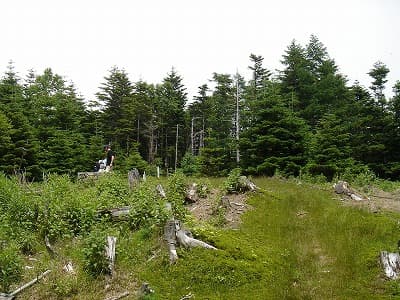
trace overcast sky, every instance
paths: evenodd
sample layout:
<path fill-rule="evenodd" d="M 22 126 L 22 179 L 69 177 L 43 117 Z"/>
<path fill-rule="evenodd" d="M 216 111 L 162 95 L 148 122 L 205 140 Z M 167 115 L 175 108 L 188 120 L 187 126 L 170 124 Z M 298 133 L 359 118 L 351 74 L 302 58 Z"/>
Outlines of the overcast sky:
<path fill-rule="evenodd" d="M 264 67 L 271 70 L 280 69 L 282 56 L 293 38 L 304 47 L 308 42 L 311 34 L 315 34 L 326 47 L 331 58 L 335 59 L 341 73 L 347 76 L 351 85 L 356 80 L 368 88 L 372 79 L 366 74 L 376 61 L 382 61 L 390 70 L 385 92 L 390 96 L 394 82 L 400 79 L 400 0 L 336 0 L 332 1 L 312 0 L 241 0 L 108 0 L 1 0 L 0 5 L 0 72 L 4 73 L 10 60 L 14 61 L 16 70 L 21 77 L 25 77 L 30 68 L 40 73 L 49 66 L 56 73 L 73 82 L 79 92 L 88 100 L 92 99 L 113 65 L 125 69 L 133 83 L 141 79 L 149 83 L 160 83 L 173 66 L 181 77 L 190 97 L 198 93 L 197 87 L 209 81 L 213 72 L 233 74 L 238 70 L 249 81 L 249 55 L 253 53 L 264 57 Z"/>

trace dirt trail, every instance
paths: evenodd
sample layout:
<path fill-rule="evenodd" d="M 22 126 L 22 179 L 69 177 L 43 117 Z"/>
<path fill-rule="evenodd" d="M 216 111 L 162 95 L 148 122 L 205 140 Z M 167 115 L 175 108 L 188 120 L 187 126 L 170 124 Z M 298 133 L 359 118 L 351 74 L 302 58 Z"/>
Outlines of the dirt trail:
<path fill-rule="evenodd" d="M 217 189 L 213 189 L 206 198 L 201 198 L 194 203 L 188 204 L 187 207 L 188 209 L 197 220 L 201 222 L 205 222 L 216 216 L 218 214 L 218 210 L 222 208 L 224 211 L 224 215 L 226 226 L 230 228 L 236 228 L 240 225 L 241 221 L 241 215 L 252 207 L 246 203 L 249 193 L 243 194 L 234 194 L 224 195 L 221 191 Z"/>
<path fill-rule="evenodd" d="M 381 190 L 377 188 L 372 188 L 366 193 L 361 193 L 368 199 L 363 201 L 355 201 L 350 199 L 342 195 L 338 195 L 345 205 L 346 205 L 368 209 L 371 212 L 376 213 L 380 211 L 387 211 L 400 212 L 400 190 L 392 192 L 388 192 Z"/>

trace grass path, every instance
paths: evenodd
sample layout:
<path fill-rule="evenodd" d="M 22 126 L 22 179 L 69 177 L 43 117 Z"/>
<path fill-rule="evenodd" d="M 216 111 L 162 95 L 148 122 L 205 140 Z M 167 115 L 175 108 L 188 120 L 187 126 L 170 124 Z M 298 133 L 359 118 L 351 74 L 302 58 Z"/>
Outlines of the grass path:
<path fill-rule="evenodd" d="M 258 179 L 257 184 L 265 191 L 252 197 L 248 202 L 255 208 L 243 215 L 243 223 L 239 230 L 212 230 L 197 232 L 202 238 L 212 243 L 221 250 L 215 251 L 196 249 L 179 253 L 181 258 L 177 265 L 169 266 L 166 259 L 153 261 L 151 266 L 147 266 L 141 270 L 141 278 L 151 283 L 157 292 L 155 299 L 177 299 L 189 293 L 195 295 L 196 299 L 400 299 L 400 284 L 386 281 L 383 277 L 378 261 L 378 257 L 381 250 L 393 251 L 399 237 L 398 216 L 393 215 L 373 214 L 357 209 L 342 206 L 331 192 L 291 182 L 274 179 Z"/>
<path fill-rule="evenodd" d="M 293 183 L 284 184 L 276 180 L 270 179 L 260 183 L 268 191 L 264 193 L 265 198 L 257 196 L 253 201 L 256 209 L 252 215 L 246 215 L 245 230 L 253 230 L 253 220 L 258 219 L 262 222 L 268 222 L 268 228 L 275 228 L 271 230 L 263 230 L 266 237 L 289 249 L 292 271 L 294 276 L 292 284 L 288 288 L 288 296 L 298 299 L 374 299 L 389 298 L 396 294 L 397 287 L 394 288 L 383 279 L 378 261 L 378 257 L 381 250 L 388 249 L 392 250 L 397 243 L 399 227 L 394 216 L 371 214 L 367 212 L 349 207 L 344 207 L 330 191 L 324 191 L 319 188 L 307 187 Z"/>

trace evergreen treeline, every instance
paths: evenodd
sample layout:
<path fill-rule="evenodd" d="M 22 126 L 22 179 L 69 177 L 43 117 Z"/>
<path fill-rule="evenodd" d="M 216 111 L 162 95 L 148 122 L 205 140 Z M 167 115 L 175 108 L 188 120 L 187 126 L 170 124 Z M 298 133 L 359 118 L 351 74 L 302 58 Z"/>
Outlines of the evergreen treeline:
<path fill-rule="evenodd" d="M 141 81 L 132 83 L 125 70 L 113 67 L 100 85 L 96 100 L 88 103 L 77 94 L 75 86 L 48 68 L 40 75 L 32 71 L 23 79 L 18 76 L 11 62 L 0 81 L 0 171 L 10 175 L 23 173 L 31 179 L 40 180 L 44 172 L 69 173 L 74 174 L 79 171 L 91 171 L 94 162 L 103 157 L 102 145 L 110 143 L 117 155 L 117 169 L 124 171 L 134 167 L 144 170 L 156 165 L 167 171 L 181 166 L 185 172 L 209 175 L 225 175 L 233 168 L 239 166 L 249 174 L 272 175 L 278 172 L 287 175 L 298 175 L 301 171 L 315 175 L 324 174 L 328 179 L 347 170 L 371 170 L 380 177 L 396 180 L 400 178 L 400 153 L 397 148 L 400 143 L 400 80 L 393 86 L 394 96 L 387 100 L 384 92 L 388 68 L 381 62 L 374 63 L 368 73 L 371 77 L 371 85 L 368 89 L 356 83 L 349 86 L 347 80 L 316 36 L 311 36 L 307 45 L 303 46 L 294 41 L 287 47 L 281 61 L 284 68 L 273 73 L 264 66 L 262 56 L 251 54 L 249 65 L 253 77 L 247 81 L 239 74 L 213 74 L 209 84 L 200 85 L 197 96 L 190 103 L 180 75 L 173 68 L 159 85 Z"/>

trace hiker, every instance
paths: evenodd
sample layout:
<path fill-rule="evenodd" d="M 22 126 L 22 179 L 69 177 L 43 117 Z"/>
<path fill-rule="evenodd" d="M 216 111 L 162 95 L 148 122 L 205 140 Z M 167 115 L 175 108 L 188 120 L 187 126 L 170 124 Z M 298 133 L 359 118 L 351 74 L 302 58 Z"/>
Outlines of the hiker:
<path fill-rule="evenodd" d="M 111 150 L 111 146 L 110 145 L 106 145 L 105 147 L 104 145 L 104 150 L 106 153 L 106 167 L 105 171 L 108 172 L 110 172 L 112 170 L 114 163 L 115 157 L 115 153 Z"/>
<path fill-rule="evenodd" d="M 105 171 L 106 167 L 106 158 L 101 160 L 97 161 L 94 167 L 94 172 L 98 172 L 100 173 Z"/>

